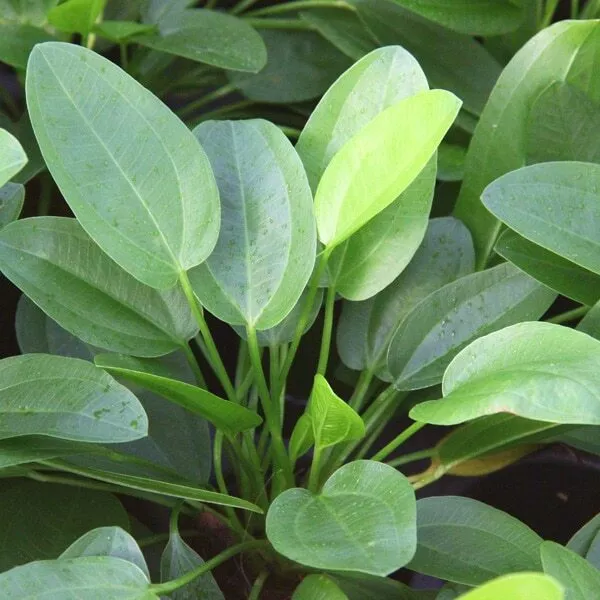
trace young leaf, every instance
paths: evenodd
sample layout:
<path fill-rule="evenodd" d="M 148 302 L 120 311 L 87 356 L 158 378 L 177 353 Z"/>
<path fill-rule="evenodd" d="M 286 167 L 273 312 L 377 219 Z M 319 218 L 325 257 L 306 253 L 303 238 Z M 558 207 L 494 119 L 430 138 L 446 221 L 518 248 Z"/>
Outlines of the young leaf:
<path fill-rule="evenodd" d="M 571 262 L 552 252 L 527 240 L 512 230 L 505 230 L 499 238 L 494 248 L 495 252 L 528 274 L 557 292 L 583 304 L 594 305 L 600 298 L 600 276 Z"/>
<path fill-rule="evenodd" d="M 77 337 L 90 344 L 110 350 L 144 356 L 160 356 L 175 350 L 196 334 L 197 328 L 184 295 L 178 288 L 165 291 L 158 291 L 139 282 L 110 259 L 89 237 L 75 219 L 56 217 L 37 217 L 13 222 L 0 232 L 0 267 L 5 275 L 22 290 L 54 320 Z"/>
<path fill-rule="evenodd" d="M 26 24 L 20 24 L 4 22 L 0 22 L 0 61 L 9 65 L 17 69 L 25 70 L 30 53 L 36 44 L 51 41 L 55 39 L 43 29 Z"/>
<path fill-rule="evenodd" d="M 0 586 L 6 598 L 44 598 L 48 600 L 61 600 L 85 593 L 90 600 L 104 598 L 115 600 L 158 600 L 158 596 L 148 590 L 149 582 L 145 574 L 134 564 L 115 557 L 86 557 L 77 559 L 41 561 L 30 563 L 0 574 Z"/>
<path fill-rule="evenodd" d="M 0 416 L 0 439 L 36 434 L 76 441 L 110 443 L 130 441 L 145 436 L 147 432 L 147 418 L 139 401 L 129 390 L 115 381 L 111 376 L 83 360 L 39 354 L 32 354 L 1 359 L 0 364 Z"/>
<path fill-rule="evenodd" d="M 434 577 L 468 585 L 479 585 L 496 576 L 522 570 L 541 570 L 539 550 L 542 539 L 524 524 L 511 516 L 476 500 L 454 496 L 442 496 L 421 499 L 417 503 L 417 551 L 407 568 Z"/>
<path fill-rule="evenodd" d="M 450 217 L 431 220 L 422 243 L 408 266 L 394 282 L 377 295 L 363 302 L 344 302 L 337 330 L 337 348 L 343 362 L 351 369 L 360 370 L 370 369 L 387 382 L 392 380 L 387 370 L 387 351 L 394 332 L 406 316 L 417 304 L 431 293 L 460 277 L 472 272 L 474 265 L 474 250 L 469 232 L 461 222 Z"/>
<path fill-rule="evenodd" d="M 316 374 L 306 414 L 310 420 L 312 428 L 314 444 L 322 449 L 344 442 L 359 440 L 365 435 L 365 426 L 361 417 L 343 400 L 335 394 L 324 377 Z"/>
<path fill-rule="evenodd" d="M 316 569 L 359 572 L 386 576 L 407 563 L 413 557 L 416 541 L 414 491 L 404 476 L 388 465 L 371 461 L 356 461 L 341 467 L 325 483 L 320 494 L 316 495 L 305 489 L 296 488 L 285 491 L 274 500 L 267 515 L 266 528 L 268 538 L 276 550 L 291 560 Z"/>
<path fill-rule="evenodd" d="M 212 313 L 222 320 L 235 325 L 248 324 L 257 329 L 269 329 L 283 320 L 295 306 L 311 275 L 316 254 L 316 235 L 310 190 L 301 161 L 290 143 L 278 127 L 264 120 L 243 121 L 209 121 L 198 126 L 194 132 L 207 153 L 217 180 L 222 204 L 220 235 L 214 251 L 204 264 L 191 271 L 190 278 L 199 301 Z"/>
<path fill-rule="evenodd" d="M 6 130 L 0 128 L 0 187 L 6 183 L 24 167 L 27 162 L 27 157 L 21 145 L 17 139 Z"/>
<path fill-rule="evenodd" d="M 26 85 L 28 107 L 36 136 L 48 167 L 68 203 L 83 227 L 108 255 L 137 279 L 152 287 L 165 288 L 174 286 L 181 272 L 199 264 L 210 254 L 217 240 L 219 224 L 218 190 L 208 160 L 194 136 L 176 116 L 153 95 L 107 59 L 76 45 L 60 43 L 46 43 L 36 47 L 29 60 Z"/>
<path fill-rule="evenodd" d="M 150 580 L 150 576 L 144 556 L 135 539 L 126 531 L 119 527 L 113 526 L 111 527 L 98 527 L 86 533 L 74 542 L 60 555 L 59 559 L 72 559 L 90 556 L 110 556 L 122 559 L 136 565 Z"/>
<path fill-rule="evenodd" d="M 259 34 L 242 19 L 220 12 L 203 9 L 191 9 L 187 10 L 175 10 L 159 19 L 159 33 L 136 37 L 135 42 L 161 52 L 172 54 L 220 68 L 256 73 L 264 67 L 267 60 L 267 51 Z"/>
<path fill-rule="evenodd" d="M 530 600 L 534 598 L 538 600 L 561 600 L 565 599 L 562 586 L 552 577 L 539 573 L 529 572 L 531 573 L 515 573 L 496 578 L 480 587 L 460 596 L 460 600 L 509 600 Z"/>
<path fill-rule="evenodd" d="M 3 185 L 0 189 L 0 229 L 4 227 L 11 222 L 17 220 L 23 207 L 25 194 L 25 189 L 23 185 L 10 182 Z"/>
<path fill-rule="evenodd" d="M 48 459 L 97 451 L 98 447 L 94 445 L 47 437 L 49 436 L 21 436 L 15 438 L 5 439 L 0 441 L 0 469 L 3 469 L 22 464 L 31 463 Z"/>
<path fill-rule="evenodd" d="M 261 424 L 262 420 L 258 414 L 242 406 L 223 399 L 199 387 L 152 373 L 147 363 L 141 359 L 115 354 L 98 354 L 94 359 L 97 366 L 116 375 L 123 377 L 181 406 L 191 412 L 198 414 L 211 422 L 218 428 L 230 433 L 235 433 L 256 427 Z"/>
<path fill-rule="evenodd" d="M 545 541 L 541 546 L 541 556 L 544 572 L 559 581 L 565 587 L 565 600 L 592 600 L 600 588 L 600 571 L 583 558 L 572 551 L 552 541 Z"/>
<path fill-rule="evenodd" d="M 48 14 L 48 20 L 50 24 L 59 30 L 69 33 L 79 33 L 83 35 L 87 35 L 104 9 L 107 0 L 67 0 L 51 9 Z"/>
<path fill-rule="evenodd" d="M 600 273 L 600 234 L 597 229 L 600 222 L 600 165 L 580 162 L 553 162 L 534 165 L 511 172 L 497 179 L 484 190 L 481 199 L 488 210 L 495 216 L 525 238 L 595 273 Z"/>
<path fill-rule="evenodd" d="M 442 90 L 433 90 L 420 93 L 405 99 L 386 109 L 359 131 L 333 158 L 325 170 L 318 186 L 315 198 L 315 213 L 320 240 L 331 249 L 342 242 L 385 208 L 410 185 L 430 159 L 458 112 L 460 101 L 450 93 Z M 367 190 L 369 202 L 365 202 L 365 194 Z"/>
<path fill-rule="evenodd" d="M 573 20 L 560 22 L 541 31 L 517 53 L 502 73 L 483 113 L 468 152 L 465 168 L 465 176 L 454 214 L 463 220 L 473 234 L 480 267 L 484 265 L 493 247 L 498 231 L 498 222 L 480 201 L 480 196 L 486 186 L 498 177 L 525 164 L 527 129 L 530 106 L 534 99 L 552 83 L 566 81 L 593 95 L 592 100 L 600 100 L 596 95 L 600 92 L 591 83 L 590 75 L 594 68 L 592 48 L 597 44 L 600 34 L 600 24 L 595 21 L 580 21 Z"/>
<path fill-rule="evenodd" d="M 414 308 L 396 330 L 389 347 L 388 358 L 388 368 L 397 389 L 419 389 L 440 383 L 446 367 L 461 349 L 480 336 L 524 320 L 536 319 L 543 315 L 557 296 L 550 290 L 511 265 L 505 263 L 493 268 L 466 276 L 432 293 Z"/>
<path fill-rule="evenodd" d="M 33 560 L 54 558 L 79 537 L 93 528 L 104 526 L 118 526 L 125 529 L 130 528 L 127 514 L 115 496 L 105 492 L 55 484 L 41 483 L 24 479 L 3 480 L 3 491 L 0 497 L 0 504 L 2 519 L 3 545 L 0 555 L 0 572 Z M 5 595 L 5 589 L 0 583 L 0 588 Z"/>
<path fill-rule="evenodd" d="M 349 600 L 345 593 L 340 589 L 332 579 L 324 575 L 313 575 L 306 576 L 295 590 L 292 596 L 291 600 Z"/>
<path fill-rule="evenodd" d="M 576 424 L 600 424 L 600 342 L 579 331 L 543 322 L 528 322 L 511 326 L 476 340 L 456 356 L 445 372 L 443 386 L 444 399 L 422 403 L 413 408 L 410 414 L 417 421 L 447 425 L 457 424 L 485 415 L 506 412 L 531 419 L 553 423 Z"/>

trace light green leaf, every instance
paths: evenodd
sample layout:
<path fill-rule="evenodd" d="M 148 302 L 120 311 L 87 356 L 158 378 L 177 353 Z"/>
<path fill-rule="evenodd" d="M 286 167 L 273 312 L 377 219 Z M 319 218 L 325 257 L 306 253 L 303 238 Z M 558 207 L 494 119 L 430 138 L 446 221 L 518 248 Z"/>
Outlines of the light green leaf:
<path fill-rule="evenodd" d="M 256 73 L 264 67 L 267 60 L 267 51 L 259 34 L 248 24 L 241 19 L 221 12 L 203 9 L 174 10 L 159 20 L 159 33 L 136 37 L 135 42 L 153 49 L 225 69 Z"/>
<path fill-rule="evenodd" d="M 600 273 L 600 235 L 598 228 L 600 221 L 600 192 L 598 187 L 600 183 L 600 165 L 589 163 L 565 161 L 539 164 L 526 167 L 502 176 L 487 187 L 480 198 L 490 212 L 522 236 L 570 261 L 595 273 Z"/>
<path fill-rule="evenodd" d="M 552 577 L 539 573 L 529 572 L 531 573 L 514 573 L 497 578 L 474 590 L 460 596 L 460 600 L 509 600 L 530 600 L 534 598 L 538 600 L 561 600 L 565 599 L 562 586 Z"/>
<path fill-rule="evenodd" d="M 116 497 L 109 493 L 75 487 L 44 483 L 23 479 L 3 480 L 0 501 L 2 520 L 3 543 L 0 553 L 0 571 L 4 571 L 18 565 L 37 560 L 57 557 L 64 549 L 89 530 L 100 526 L 118 526 L 125 529 L 129 528 L 128 516 Z M 0 582 L 0 588 L 5 596 L 5 589 Z"/>
<path fill-rule="evenodd" d="M 32 354 L 2 359 L 0 363 L 0 414 L 0 439 L 29 435 L 43 435 L 76 441 L 110 443 L 130 441 L 145 436 L 147 432 L 147 418 L 139 401 L 129 390 L 115 381 L 111 376 L 83 360 L 39 354 Z"/>
<path fill-rule="evenodd" d="M 359 572 L 385 576 L 406 564 L 413 557 L 416 541 L 414 491 L 404 476 L 388 465 L 371 461 L 356 461 L 341 467 L 325 483 L 320 494 L 316 495 L 305 489 L 296 488 L 285 491 L 274 500 L 267 515 L 266 528 L 268 538 L 276 550 L 291 560 L 316 569 Z"/>
<path fill-rule="evenodd" d="M 501 71 L 501 66 L 480 44 L 471 37 L 448 30 L 405 9 L 395 2 L 386 0 L 348 0 L 356 8 L 359 16 L 382 46 L 400 45 L 412 54 L 423 68 L 432 87 L 450 90 L 464 102 L 464 108 L 474 115 L 481 114 L 490 93 Z"/>
<path fill-rule="evenodd" d="M 135 35 L 146 34 L 154 32 L 156 26 L 149 24 L 143 24 L 132 21 L 103 20 L 101 23 L 94 25 L 93 32 L 111 41 L 119 43 L 126 42 Z"/>
<path fill-rule="evenodd" d="M 59 559 L 72 559 L 91 556 L 110 556 L 122 559 L 136 565 L 146 576 L 149 580 L 150 576 L 144 556 L 135 539 L 126 531 L 119 527 L 114 526 L 108 527 L 104 526 L 94 529 L 86 533 L 74 542 L 60 555 Z"/>
<path fill-rule="evenodd" d="M 440 383 L 445 369 L 456 354 L 471 342 L 481 336 L 521 321 L 540 318 L 551 305 L 557 295 L 510 264 L 505 263 L 488 270 L 468 275 L 432 293 L 413 309 L 397 329 L 390 344 L 388 355 L 388 368 L 397 389 L 418 389 Z"/>
<path fill-rule="evenodd" d="M 600 588 L 600 571 L 572 551 L 552 541 L 545 541 L 541 547 L 541 556 L 544 572 L 559 581 L 565 587 L 565 600 L 593 600 Z"/>
<path fill-rule="evenodd" d="M 2 228 L 11 222 L 17 220 L 23 207 L 25 194 L 25 189 L 23 185 L 10 182 L 3 185 L 0 189 L 0 228 Z"/>
<path fill-rule="evenodd" d="M 442 90 L 433 90 L 420 93 L 405 99 L 388 108 L 372 120 L 335 155 L 325 170 L 319 183 L 315 197 L 315 213 L 320 240 L 330 249 L 341 243 L 385 208 L 410 185 L 430 159 L 458 112 L 460 101 L 450 93 Z M 365 202 L 365 194 L 367 190 L 369 202 Z"/>
<path fill-rule="evenodd" d="M 0 441 L 0 469 L 3 469 L 14 466 L 54 458 L 97 451 L 98 447 L 94 445 L 70 441 L 44 436 L 23 436 L 19 437 L 6 439 Z"/>
<path fill-rule="evenodd" d="M 313 575 L 306 576 L 295 590 L 292 596 L 291 600 L 349 600 L 346 595 L 336 584 L 332 579 L 324 575 Z"/>
<path fill-rule="evenodd" d="M 361 417 L 343 400 L 333 392 L 329 384 L 323 376 L 316 374 L 306 413 L 310 420 L 312 428 L 314 442 L 316 446 L 322 449 L 344 442 L 360 440 L 365 434 L 365 426 Z"/>
<path fill-rule="evenodd" d="M 394 282 L 374 297 L 362 302 L 344 302 L 337 330 L 337 346 L 339 354 L 346 365 L 355 370 L 371 370 L 386 381 L 392 381 L 387 369 L 387 351 L 394 333 L 407 314 L 422 300 L 437 289 L 472 271 L 474 264 L 474 253 L 470 233 L 458 219 L 447 217 L 431 220 L 422 243 L 408 266 Z"/>
<path fill-rule="evenodd" d="M 27 162 L 27 157 L 21 145 L 17 139 L 6 130 L 0 128 L 0 188 L 23 168 Z"/>
<path fill-rule="evenodd" d="M 314 444 L 313 425 L 310 416 L 305 412 L 297 420 L 291 435 L 289 443 L 289 448 L 290 460 L 294 463 L 302 456 L 307 453 Z"/>
<path fill-rule="evenodd" d="M 426 402 L 413 408 L 410 414 L 417 421 L 446 425 L 457 424 L 485 415 L 506 412 L 531 419 L 553 423 L 574 424 L 600 424 L 600 342 L 579 331 L 543 322 L 528 322 L 511 326 L 476 340 L 456 356 L 445 372 L 443 386 L 444 400 Z"/>
<path fill-rule="evenodd" d="M 242 121 L 209 121 L 198 126 L 194 132 L 207 153 L 217 180 L 222 203 L 220 235 L 214 251 L 204 264 L 191 271 L 190 280 L 201 303 L 218 318 L 234 325 L 248 324 L 260 330 L 274 327 L 286 317 L 295 306 L 311 275 L 316 254 L 316 235 L 312 205 L 312 197 L 302 164 L 292 145 L 278 127 L 264 120 Z"/>
<path fill-rule="evenodd" d="M 473 234 L 480 267 L 484 263 L 492 249 L 499 229 L 499 223 L 480 201 L 480 195 L 488 184 L 505 173 L 524 166 L 526 160 L 529 113 L 531 105 L 540 93 L 553 83 L 566 81 L 589 94 L 592 101 L 600 101 L 600 90 L 591 74 L 596 71 L 595 52 L 600 36 L 600 23 L 596 21 L 583 21 L 572 20 L 559 22 L 541 31 L 517 53 L 502 73 L 486 107 L 469 148 L 465 168 L 465 176 L 454 214 L 465 222 Z"/>
<path fill-rule="evenodd" d="M 600 569 L 600 512 L 589 521 L 573 535 L 567 544 L 567 548 L 585 559 L 598 569 Z"/>
<path fill-rule="evenodd" d="M 242 406 L 221 398 L 199 387 L 152 373 L 152 367 L 145 360 L 122 355 L 110 354 L 98 354 L 94 359 L 97 366 L 108 371 L 116 376 L 120 376 L 141 386 L 210 421 L 218 428 L 230 433 L 235 433 L 256 427 L 262 423 L 262 419 L 257 413 Z"/>
<path fill-rule="evenodd" d="M 265 29 L 261 31 L 260 35 L 267 50 L 268 60 L 266 65 L 258 74 L 254 75 L 231 71 L 227 73 L 230 82 L 249 99 L 257 102 L 278 103 L 301 102 L 319 97 L 336 78 L 351 64 L 349 59 L 319 34 L 314 31 Z"/>
<path fill-rule="evenodd" d="M 432 3 L 425 0 L 394 0 L 407 9 L 445 27 L 468 35 L 487 36 L 494 36 L 515 30 L 522 22 L 524 15 L 523 11 L 508 0 L 480 0 L 476 2 L 469 0 L 438 0 Z"/>
<path fill-rule="evenodd" d="M 69 33 L 79 33 L 83 35 L 87 35 L 102 12 L 107 0 L 67 0 L 51 9 L 48 14 L 48 22 L 59 30 Z"/>
<path fill-rule="evenodd" d="M 32 599 L 43 598 L 49 600 L 64 600 L 69 597 L 73 598 L 85 594 L 85 600 L 158 600 L 157 596 L 148 589 L 149 581 L 143 572 L 134 564 L 115 557 L 86 557 L 76 559 L 33 562 L 0 574 L 0 587 L 7 600 Z"/>
<path fill-rule="evenodd" d="M 184 295 L 179 288 L 163 291 L 159 291 L 140 283 L 110 259 L 89 237 L 75 219 L 56 217 L 38 217 L 17 221 L 4 228 L 0 234 L 0 267 L 6 276 L 19 287 L 53 319 L 70 332 L 87 343 L 108 349 L 143 356 L 159 356 L 175 350 L 196 334 L 197 328 Z"/>
<path fill-rule="evenodd" d="M 11 22 L 28 23 L 35 25 L 42 25 L 46 23 L 47 14 L 51 8 L 57 4 L 59 0 L 0 0 L 0 10 L 3 20 Z"/>
<path fill-rule="evenodd" d="M 110 61 L 88 50 L 71 44 L 49 43 L 36 46 L 28 64 L 26 85 L 28 106 L 34 130 L 47 165 L 65 198 L 83 227 L 109 256 L 140 281 L 155 288 L 174 287 L 181 272 L 201 263 L 213 249 L 218 235 L 219 219 L 218 191 L 208 160 L 194 136 L 176 116 L 154 96 Z M 94 98 L 88 102 L 91 89 Z"/>
<path fill-rule="evenodd" d="M 539 550 L 542 539 L 525 525 L 508 514 L 472 499 L 454 496 L 439 496 L 418 500 L 417 505 L 417 548 L 415 556 L 406 568 L 431 576 L 468 585 L 479 585 L 496 576 L 522 570 L 541 570 Z"/>
<path fill-rule="evenodd" d="M 581 267 L 570 261 L 525 239 L 512 230 L 506 230 L 500 236 L 494 248 L 495 252 L 534 278 L 559 293 L 587 305 L 591 305 L 600 299 L 600 279 L 599 275 Z"/>
<path fill-rule="evenodd" d="M 27 65 L 28 58 L 33 48 L 36 44 L 50 41 L 56 39 L 43 29 L 26 24 L 19 24 L 4 22 L 0 22 L 0 61 L 18 69 L 24 70 Z"/>

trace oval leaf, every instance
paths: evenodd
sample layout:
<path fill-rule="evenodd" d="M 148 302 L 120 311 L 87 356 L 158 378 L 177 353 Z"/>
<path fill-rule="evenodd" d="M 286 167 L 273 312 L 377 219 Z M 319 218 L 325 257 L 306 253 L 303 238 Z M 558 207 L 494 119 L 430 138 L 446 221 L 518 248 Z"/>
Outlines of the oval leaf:
<path fill-rule="evenodd" d="M 93 52 L 72 44 L 46 43 L 37 46 L 30 56 L 26 85 L 28 107 L 36 137 L 47 165 L 62 193 L 83 227 L 109 256 L 140 281 L 155 288 L 166 288 L 174 286 L 181 272 L 199 264 L 210 254 L 216 242 L 219 224 L 218 192 L 209 162 L 196 139 L 180 120 L 154 96 L 114 64 Z"/>
<path fill-rule="evenodd" d="M 0 128 L 0 188 L 23 168 L 27 162 L 27 157 L 21 145 L 17 139 L 6 130 Z"/>
<path fill-rule="evenodd" d="M 243 121 L 212 121 L 200 124 L 194 132 L 207 152 L 217 179 L 222 202 L 221 229 L 216 248 L 206 262 L 190 273 L 191 282 L 201 303 L 220 319 L 235 325 L 248 324 L 259 329 L 269 329 L 282 321 L 295 306 L 312 272 L 316 253 L 316 236 L 312 206 L 312 195 L 300 160 L 290 143 L 278 127 L 264 120 Z"/>
<path fill-rule="evenodd" d="M 444 374 L 443 388 L 444 400 L 424 402 L 414 408 L 409 415 L 417 421 L 447 425 L 460 423 L 485 415 L 506 412 L 527 418 L 553 423 L 576 424 L 600 424 L 600 342 L 579 331 L 543 322 L 529 322 L 514 325 L 476 340 L 456 356 Z"/>
<path fill-rule="evenodd" d="M 371 461 L 356 461 L 341 467 L 325 483 L 320 494 L 316 495 L 305 489 L 296 488 L 288 490 L 279 495 L 270 506 L 266 523 L 267 536 L 277 551 L 292 560 L 317 569 L 360 572 L 386 576 L 407 563 L 413 556 L 416 542 L 415 531 L 415 502 L 412 488 L 404 476 L 388 465 Z"/>
<path fill-rule="evenodd" d="M 4 227 L 11 222 L 17 220 L 23 207 L 25 194 L 25 189 L 23 185 L 10 182 L 3 185 L 0 189 L 0 228 Z"/>
<path fill-rule="evenodd" d="M 509 600 L 530 600 L 534 598 L 538 600 L 561 600 L 565 599 L 562 586 L 552 577 L 539 573 L 516 573 L 497 578 L 474 590 L 460 596 L 460 600 Z"/>

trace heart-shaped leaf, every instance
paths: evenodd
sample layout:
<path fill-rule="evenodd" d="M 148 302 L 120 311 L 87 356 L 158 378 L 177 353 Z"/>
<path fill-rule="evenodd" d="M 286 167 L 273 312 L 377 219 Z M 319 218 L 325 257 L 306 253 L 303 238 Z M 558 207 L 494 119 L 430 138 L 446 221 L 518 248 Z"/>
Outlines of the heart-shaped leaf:
<path fill-rule="evenodd" d="M 270 506 L 266 523 L 267 536 L 277 551 L 292 560 L 313 568 L 340 571 L 354 571 L 385 576 L 406 564 L 413 556 L 416 542 L 415 531 L 415 502 L 412 488 L 404 476 L 391 467 L 371 461 L 356 461 L 341 467 L 325 483 L 321 492 L 316 495 L 304 489 L 294 488 L 281 493 Z"/>
<path fill-rule="evenodd" d="M 542 539 L 524 524 L 511 516 L 476 500 L 454 496 L 441 496 L 421 499 L 417 503 L 417 549 L 414 557 L 408 566 L 412 570 L 446 580 L 469 585 L 477 585 L 485 582 L 493 577 L 521 570 L 541 570 L 539 550 Z"/>
<path fill-rule="evenodd" d="M 28 107 L 34 131 L 47 165 L 62 193 L 83 227 L 108 255 L 136 278 L 152 287 L 165 288 L 174 286 L 181 272 L 199 264 L 210 254 L 217 240 L 219 225 L 218 192 L 209 161 L 191 132 L 163 103 L 113 63 L 93 52 L 74 44 L 46 43 L 37 46 L 29 58 L 26 86 Z"/>
<path fill-rule="evenodd" d="M 94 359 L 96 365 L 116 375 L 121 376 L 203 417 L 211 422 L 218 428 L 230 433 L 234 433 L 256 427 L 262 423 L 262 419 L 257 413 L 237 404 L 223 399 L 201 388 L 173 379 L 152 373 L 151 368 L 143 360 L 123 355 L 99 354 Z"/>
<path fill-rule="evenodd" d="M 308 575 L 295 590 L 291 600 L 349 600 L 346 595 L 336 584 L 332 579 L 324 575 Z"/>
<path fill-rule="evenodd" d="M 302 164 L 293 147 L 278 127 L 264 120 L 212 121 L 200 124 L 194 131 L 206 151 L 217 179 L 222 205 L 220 235 L 214 251 L 204 264 L 191 271 L 190 278 L 196 294 L 203 305 L 220 319 L 235 325 L 248 324 L 257 329 L 268 329 L 278 324 L 294 308 L 312 272 L 316 253 L 316 235 L 312 205 L 312 197 Z"/>
<path fill-rule="evenodd" d="M 4 227 L 9 223 L 18 219 L 24 204 L 25 190 L 24 185 L 8 182 L 3 185 L 0 189 L 0 228 Z"/>
<path fill-rule="evenodd" d="M 147 418 L 139 401 L 129 390 L 115 381 L 111 376 L 83 360 L 40 354 L 32 354 L 7 358 L 0 361 L 0 439 L 34 434 L 86 442 L 115 443 L 129 441 L 145 436 L 147 432 Z"/>
<path fill-rule="evenodd" d="M 0 188 L 23 168 L 27 162 L 27 157 L 21 145 L 17 139 L 6 130 L 0 128 Z"/>
<path fill-rule="evenodd" d="M 543 573 L 530 573 L 516 573 L 502 576 L 495 579 L 478 588 L 460 596 L 460 600 L 533 600 L 564 600 L 563 587 L 553 578 Z"/>
<path fill-rule="evenodd" d="M 447 425 L 457 424 L 485 415 L 507 412 L 526 418 L 553 423 L 576 424 L 600 424 L 600 342 L 579 331 L 543 322 L 528 322 L 511 326 L 476 340 L 455 357 L 444 374 L 443 389 L 444 399 L 425 402 L 411 409 L 410 416 L 417 421 Z"/>
<path fill-rule="evenodd" d="M 443 90 L 431 90 L 411 96 L 389 107 L 368 123 L 338 151 L 327 166 L 319 183 L 315 197 L 315 213 L 320 240 L 330 249 L 341 243 L 384 209 L 410 185 L 425 166 L 436 150 L 438 145 L 455 118 L 461 103 L 454 95 Z"/>

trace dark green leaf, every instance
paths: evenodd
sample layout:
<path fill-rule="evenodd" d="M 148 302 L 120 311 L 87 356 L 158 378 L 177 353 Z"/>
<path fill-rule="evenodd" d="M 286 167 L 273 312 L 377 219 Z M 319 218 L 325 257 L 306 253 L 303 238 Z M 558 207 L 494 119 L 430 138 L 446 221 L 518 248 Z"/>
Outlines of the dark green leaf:
<path fill-rule="evenodd" d="M 3 185 L 0 189 L 0 228 L 2 228 L 11 222 L 17 220 L 21 212 L 24 202 L 25 192 L 25 188 L 20 184 L 9 182 Z"/>
<path fill-rule="evenodd" d="M 568 549 L 576 553 L 590 562 L 595 568 L 600 569 L 600 514 L 597 514 L 572 536 L 567 545 Z"/>
<path fill-rule="evenodd" d="M 438 160 L 437 179 L 441 181 L 461 181 L 464 175 L 464 164 L 467 151 L 465 147 L 459 145 L 442 142 L 438 149 Z"/>
<path fill-rule="evenodd" d="M 38 461 L 54 458 L 97 451 L 98 446 L 43 436 L 21 436 L 21 437 L 6 439 L 0 441 L 0 469 L 4 469 L 10 467 L 21 464 L 32 463 Z"/>
<path fill-rule="evenodd" d="M 153 32 L 156 26 L 149 24 L 142 24 L 130 21 L 120 21 L 104 20 L 100 23 L 94 25 L 93 32 L 109 40 L 116 42 L 125 42 L 135 35 L 146 34 Z"/>
<path fill-rule="evenodd" d="M 29 55 L 36 44 L 50 41 L 55 38 L 42 29 L 31 25 L 0 22 L 0 61 L 18 69 L 24 69 L 26 68 Z"/>
<path fill-rule="evenodd" d="M 436 595 L 434 591 L 418 590 L 414 590 L 403 584 L 391 578 L 383 577 L 379 577 L 362 573 L 349 573 L 337 573 L 331 576 L 348 597 L 349 600 L 399 600 L 434 600 Z"/>

